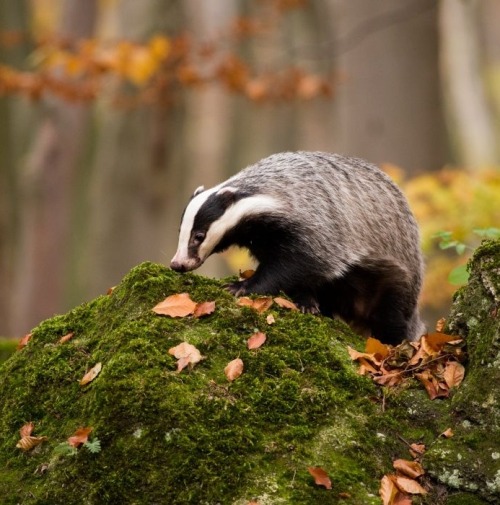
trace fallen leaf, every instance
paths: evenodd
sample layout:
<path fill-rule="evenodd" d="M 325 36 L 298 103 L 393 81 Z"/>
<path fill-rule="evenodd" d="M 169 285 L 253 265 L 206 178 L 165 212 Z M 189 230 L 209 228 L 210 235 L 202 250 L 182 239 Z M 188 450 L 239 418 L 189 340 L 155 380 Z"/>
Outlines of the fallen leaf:
<path fill-rule="evenodd" d="M 108 289 L 106 293 L 109 297 L 112 294 L 116 287 L 117 286 L 115 286 L 108 288 Z"/>
<path fill-rule="evenodd" d="M 323 486 L 327 489 L 332 489 L 332 484 L 330 479 L 328 475 L 325 470 L 320 467 L 308 467 L 309 472 L 314 479 L 316 485 Z"/>
<path fill-rule="evenodd" d="M 429 370 L 424 370 L 424 372 L 415 374 L 415 376 L 424 386 L 431 400 L 440 397 L 446 397 L 449 395 L 449 391 L 445 389 L 440 388 L 436 379 L 432 375 Z"/>
<path fill-rule="evenodd" d="M 461 383 L 464 377 L 465 371 L 464 367 L 459 363 L 455 361 L 449 361 L 446 365 L 445 370 L 443 374 L 443 377 L 446 383 L 449 388 L 458 387 Z"/>
<path fill-rule="evenodd" d="M 224 372 L 228 380 L 232 381 L 239 377 L 242 374 L 244 366 L 243 361 L 239 358 L 237 358 L 228 363 L 229 364 L 225 367 Z"/>
<path fill-rule="evenodd" d="M 449 428 L 444 431 L 444 432 L 439 435 L 442 436 L 446 438 L 450 438 L 454 436 L 454 434 L 451 428 Z"/>
<path fill-rule="evenodd" d="M 248 297 L 242 297 L 238 299 L 237 304 L 241 306 L 246 306 L 252 308 L 258 312 L 261 313 L 265 311 L 272 305 L 273 301 L 272 297 L 259 297 L 252 300 Z"/>
<path fill-rule="evenodd" d="M 417 478 L 424 474 L 425 472 L 423 468 L 419 462 L 401 459 L 396 459 L 398 460 L 393 461 L 393 467 L 398 471 L 402 473 L 411 478 Z"/>
<path fill-rule="evenodd" d="M 197 304 L 195 308 L 193 313 L 194 317 L 199 318 L 206 315 L 212 314 L 215 310 L 215 305 L 216 307 L 215 301 L 210 301 L 208 302 L 202 302 Z"/>
<path fill-rule="evenodd" d="M 83 386 L 93 381 L 99 374 L 102 368 L 102 363 L 99 362 L 87 372 L 79 382 L 80 386 Z"/>
<path fill-rule="evenodd" d="M 74 434 L 67 439 L 68 444 L 76 448 L 88 441 L 88 436 L 94 429 L 90 427 L 84 427 L 76 430 Z"/>
<path fill-rule="evenodd" d="M 265 342 L 267 338 L 265 334 L 261 332 L 256 332 L 248 339 L 247 343 L 248 349 L 252 350 L 253 349 L 257 349 L 261 347 Z"/>
<path fill-rule="evenodd" d="M 446 319 L 443 317 L 438 320 L 436 324 L 436 329 L 435 327 L 436 332 L 442 333 L 444 329 L 446 323 Z"/>
<path fill-rule="evenodd" d="M 194 346 L 186 342 L 182 342 L 176 346 L 169 349 L 168 353 L 174 356 L 178 360 L 177 365 L 177 372 L 179 372 L 187 366 L 190 365 L 190 369 L 197 363 L 201 361 L 203 357 L 198 349 Z"/>
<path fill-rule="evenodd" d="M 412 500 L 411 496 L 407 494 L 400 491 L 399 490 L 393 500 L 392 505 L 412 505 Z"/>
<path fill-rule="evenodd" d="M 245 280 L 250 278 L 251 277 L 255 274 L 255 270 L 249 269 L 246 270 L 242 272 L 240 269 L 239 273 L 239 277 L 241 280 Z"/>
<path fill-rule="evenodd" d="M 410 445 L 410 453 L 412 457 L 417 458 L 421 456 L 425 453 L 426 448 L 424 444 L 418 444 L 414 443 Z"/>
<path fill-rule="evenodd" d="M 192 301 L 188 293 L 183 293 L 179 294 L 175 294 L 168 297 L 151 309 L 156 313 L 162 315 L 166 315 L 172 317 L 185 317 L 192 314 L 195 310 L 197 305 L 196 302 Z"/>
<path fill-rule="evenodd" d="M 375 355 L 379 359 L 383 359 L 388 356 L 390 351 L 389 347 L 378 340 L 372 337 L 368 337 L 366 341 L 365 348 L 365 353 Z"/>
<path fill-rule="evenodd" d="M 29 451 L 43 442 L 43 441 L 48 440 L 48 437 L 44 436 L 34 437 L 36 436 L 25 436 L 20 439 L 16 445 L 16 448 L 20 448 L 22 450 L 26 452 Z"/>
<path fill-rule="evenodd" d="M 274 301 L 278 306 L 292 310 L 298 311 L 299 310 L 295 303 L 292 302 L 284 298 L 280 297 L 276 297 L 275 296 Z"/>
<path fill-rule="evenodd" d="M 34 423 L 33 422 L 29 422 L 25 424 L 20 428 L 20 434 L 21 438 L 30 436 L 33 431 L 34 427 Z"/>
<path fill-rule="evenodd" d="M 438 332 L 435 332 L 430 334 L 424 335 L 421 339 L 422 345 L 430 356 L 438 353 L 446 343 L 456 340 L 458 337 Z"/>
<path fill-rule="evenodd" d="M 64 343 L 70 340 L 74 336 L 74 332 L 70 332 L 72 333 L 69 333 L 59 339 L 59 343 Z"/>
<path fill-rule="evenodd" d="M 268 314 L 266 318 L 266 321 L 268 325 L 271 325 L 275 323 L 275 319 L 273 315 L 272 314 Z"/>
<path fill-rule="evenodd" d="M 403 375 L 399 372 L 395 372 L 393 373 L 388 373 L 378 376 L 373 377 L 373 381 L 380 385 L 385 386 L 391 387 L 396 385 L 403 381 Z"/>
<path fill-rule="evenodd" d="M 28 343 L 32 337 L 32 334 L 30 333 L 28 334 L 27 334 L 19 340 L 17 347 L 17 350 L 19 350 L 25 347 Z"/>
<path fill-rule="evenodd" d="M 379 494 L 382 500 L 383 505 L 393 505 L 393 501 L 398 491 L 398 490 L 393 481 L 388 475 L 384 475 L 381 481 L 380 489 L 379 490 Z"/>
<path fill-rule="evenodd" d="M 376 366 L 379 367 L 381 363 L 381 361 L 376 358 L 373 354 L 363 353 L 360 352 L 348 346 L 348 352 L 352 360 L 354 361 L 362 359 L 366 359 L 367 360 Z"/>
<path fill-rule="evenodd" d="M 412 494 L 426 494 L 427 492 L 416 480 L 405 477 L 399 476 L 395 476 L 394 478 L 396 485 L 401 491 Z"/>

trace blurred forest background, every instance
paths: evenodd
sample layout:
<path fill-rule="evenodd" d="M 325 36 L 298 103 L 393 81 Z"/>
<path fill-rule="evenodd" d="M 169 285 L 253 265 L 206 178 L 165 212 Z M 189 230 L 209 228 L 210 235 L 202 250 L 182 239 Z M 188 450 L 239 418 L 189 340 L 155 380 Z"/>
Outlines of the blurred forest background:
<path fill-rule="evenodd" d="M 180 214 L 195 186 L 212 185 L 265 156 L 283 150 L 325 150 L 363 157 L 382 166 L 404 189 L 421 225 L 428 272 L 422 302 L 429 321 L 444 314 L 454 288 L 446 279 L 452 268 L 466 260 L 451 249 L 441 251 L 434 234 L 449 230 L 470 248 L 481 239 L 472 231 L 500 225 L 500 0 L 0 0 L 0 336 L 21 336 L 41 320 L 107 291 L 132 267 L 145 259 L 168 264 L 175 251 Z M 240 253 L 209 259 L 202 272 L 220 276 L 239 268 Z"/>

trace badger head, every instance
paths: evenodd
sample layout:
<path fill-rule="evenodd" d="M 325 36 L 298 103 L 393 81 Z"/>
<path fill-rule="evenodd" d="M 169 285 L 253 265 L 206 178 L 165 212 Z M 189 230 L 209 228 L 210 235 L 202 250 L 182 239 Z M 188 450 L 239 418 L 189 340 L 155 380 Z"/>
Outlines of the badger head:
<path fill-rule="evenodd" d="M 171 261 L 170 268 L 181 273 L 199 268 L 212 253 L 221 250 L 220 243 L 246 218 L 271 212 L 278 207 L 278 202 L 269 195 L 253 194 L 236 187 L 219 185 L 206 191 L 202 186 L 195 191 L 182 216 L 177 251 Z M 231 245 L 225 242 L 225 246 Z"/>

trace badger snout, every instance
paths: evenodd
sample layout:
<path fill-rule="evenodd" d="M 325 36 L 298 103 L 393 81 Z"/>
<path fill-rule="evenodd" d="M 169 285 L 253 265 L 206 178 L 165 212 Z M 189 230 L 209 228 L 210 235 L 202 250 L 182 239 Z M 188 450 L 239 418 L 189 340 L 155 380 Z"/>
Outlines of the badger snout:
<path fill-rule="evenodd" d="M 187 271 L 187 267 L 183 263 L 176 261 L 172 260 L 170 264 L 170 268 L 175 271 L 181 273 L 185 272 Z"/>

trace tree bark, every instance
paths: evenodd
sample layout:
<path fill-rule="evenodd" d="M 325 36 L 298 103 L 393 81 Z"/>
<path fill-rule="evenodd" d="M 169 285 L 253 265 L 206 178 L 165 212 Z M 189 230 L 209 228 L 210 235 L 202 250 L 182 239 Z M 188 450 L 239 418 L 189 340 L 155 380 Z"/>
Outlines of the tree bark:
<path fill-rule="evenodd" d="M 19 256 L 17 263 L 16 289 L 13 296 L 14 306 L 12 313 L 14 332 L 27 332 L 35 323 L 65 307 L 64 299 L 66 291 L 67 265 L 73 234 L 72 226 L 73 208 L 73 191 L 85 137 L 89 114 L 88 106 L 71 104 L 55 97 L 47 97 L 43 103 L 44 116 L 38 129 L 28 161 L 21 180 L 21 199 L 24 203 L 21 219 L 22 234 Z M 59 36 L 70 41 L 90 37 L 93 33 L 96 16 L 96 0 L 90 0 L 84 3 L 77 0 L 65 0 L 60 23 Z"/>

